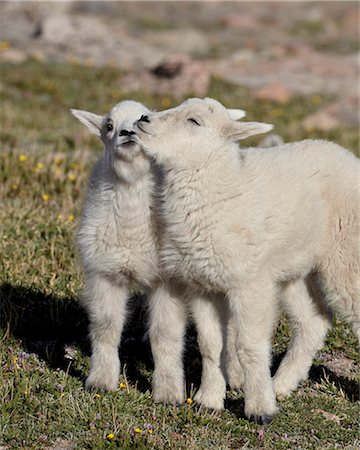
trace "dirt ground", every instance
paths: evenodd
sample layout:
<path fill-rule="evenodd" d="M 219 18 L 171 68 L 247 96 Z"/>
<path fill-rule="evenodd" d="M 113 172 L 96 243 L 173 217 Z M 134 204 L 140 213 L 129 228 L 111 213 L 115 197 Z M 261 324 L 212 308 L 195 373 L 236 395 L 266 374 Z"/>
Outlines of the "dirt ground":
<path fill-rule="evenodd" d="M 359 122 L 359 41 L 360 3 L 353 1 L 313 2 L 175 2 L 15 2 L 0 3 L 0 60 L 20 62 L 30 56 L 47 61 L 65 61 L 97 66 L 109 65 L 118 67 L 123 75 L 119 80 L 120 90 L 130 92 L 145 88 L 149 91 L 180 98 L 188 93 L 200 96 L 205 95 L 211 78 L 215 76 L 252 90 L 255 99 L 268 99 L 283 104 L 296 95 L 329 94 L 329 104 L 307 118 L 304 125 L 327 131 L 335 127 L 357 127 Z"/>

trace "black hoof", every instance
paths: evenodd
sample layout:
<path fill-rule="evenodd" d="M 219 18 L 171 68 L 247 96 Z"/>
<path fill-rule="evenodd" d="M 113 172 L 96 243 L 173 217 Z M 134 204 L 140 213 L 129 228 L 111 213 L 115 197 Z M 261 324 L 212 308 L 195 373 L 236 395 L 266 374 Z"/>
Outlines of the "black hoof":
<path fill-rule="evenodd" d="M 272 421 L 273 417 L 274 416 L 266 415 L 251 415 L 249 419 L 251 421 L 261 425 L 268 424 Z"/>

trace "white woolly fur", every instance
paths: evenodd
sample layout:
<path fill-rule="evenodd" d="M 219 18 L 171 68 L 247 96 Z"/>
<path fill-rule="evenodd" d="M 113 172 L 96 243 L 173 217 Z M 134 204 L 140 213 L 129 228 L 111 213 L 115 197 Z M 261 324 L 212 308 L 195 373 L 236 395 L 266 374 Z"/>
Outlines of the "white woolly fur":
<path fill-rule="evenodd" d="M 235 328 L 235 345 L 244 373 L 245 415 L 258 422 L 268 422 L 277 411 L 276 396 L 288 395 L 308 373 L 315 352 L 321 347 L 330 323 L 328 307 L 338 310 L 353 326 L 354 331 L 360 341 L 359 253 L 360 249 L 360 162 L 354 155 L 334 143 L 318 140 L 307 140 L 265 149 L 253 148 L 240 150 L 235 141 L 272 129 L 268 124 L 233 121 L 219 102 L 211 99 L 191 99 L 176 108 L 148 115 L 147 120 L 136 122 L 137 133 L 146 154 L 162 166 L 165 174 L 159 187 L 163 202 L 157 211 L 164 228 L 160 254 L 161 264 L 168 277 L 176 277 L 202 292 L 217 292 L 227 298 Z M 273 380 L 270 375 L 271 338 L 278 314 L 279 299 L 284 299 L 284 306 L 293 322 L 294 336 L 287 353 Z M 211 328 L 211 322 L 203 325 Z"/>

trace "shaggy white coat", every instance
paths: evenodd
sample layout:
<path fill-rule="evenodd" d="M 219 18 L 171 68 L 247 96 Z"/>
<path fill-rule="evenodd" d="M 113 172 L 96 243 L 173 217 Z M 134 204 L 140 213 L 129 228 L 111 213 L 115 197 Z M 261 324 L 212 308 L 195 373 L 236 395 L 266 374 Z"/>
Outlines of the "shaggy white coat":
<path fill-rule="evenodd" d="M 120 366 L 118 351 L 127 313 L 128 300 L 134 290 L 145 292 L 149 298 L 150 312 L 149 335 L 155 366 L 153 381 L 153 396 L 155 400 L 170 403 L 182 403 L 185 395 L 182 359 L 184 334 L 187 319 L 186 308 L 186 297 L 184 289 L 172 284 L 162 282 L 158 262 L 158 251 L 159 230 L 152 211 L 154 198 L 153 193 L 156 176 L 150 170 L 150 163 L 141 150 L 133 133 L 133 121 L 150 112 L 143 105 L 133 101 L 124 101 L 115 106 L 108 115 L 100 116 L 84 111 L 72 110 L 73 114 L 92 132 L 101 138 L 104 144 L 104 152 L 96 163 L 91 175 L 78 232 L 78 245 L 84 273 L 84 291 L 81 301 L 89 315 L 92 350 L 90 373 L 86 381 L 86 388 L 113 390 L 118 386 Z M 220 368 L 220 359 L 223 349 L 227 318 L 225 309 L 219 315 L 218 306 L 225 303 L 200 295 L 191 302 L 195 318 L 202 317 L 196 324 L 200 349 L 203 359 L 202 383 L 196 399 L 205 406 L 218 409 L 222 408 L 225 389 L 224 368 Z M 242 379 L 236 352 L 229 350 L 228 355 L 230 384 L 240 386 Z M 239 118 L 245 114 L 239 110 L 230 110 L 231 117 Z M 214 324 L 210 334 L 208 328 L 203 326 L 203 321 Z M 219 336 L 214 347 L 212 334 Z M 235 345 L 231 342 L 228 349 Z"/>
<path fill-rule="evenodd" d="M 336 309 L 353 325 L 354 332 L 360 340 L 359 254 L 360 250 L 360 162 L 353 154 L 333 143 L 317 140 L 306 140 L 267 149 L 254 148 L 240 151 L 235 141 L 272 128 L 266 124 L 233 122 L 222 105 L 211 99 L 191 99 L 178 107 L 164 112 L 150 114 L 147 119 L 137 122 L 138 133 L 145 152 L 164 168 L 165 175 L 162 184 L 162 207 L 158 209 L 164 228 L 160 262 L 169 277 L 178 277 L 202 291 L 214 291 L 227 296 L 232 316 L 236 323 L 236 348 L 244 373 L 245 415 L 259 422 L 268 422 L 277 410 L 275 394 L 286 395 L 306 376 L 315 352 L 320 348 L 329 325 L 328 305 Z M 296 326 L 293 342 L 272 383 L 270 372 L 271 338 L 278 314 L 278 299 L 282 297 L 288 299 L 285 305 Z"/>

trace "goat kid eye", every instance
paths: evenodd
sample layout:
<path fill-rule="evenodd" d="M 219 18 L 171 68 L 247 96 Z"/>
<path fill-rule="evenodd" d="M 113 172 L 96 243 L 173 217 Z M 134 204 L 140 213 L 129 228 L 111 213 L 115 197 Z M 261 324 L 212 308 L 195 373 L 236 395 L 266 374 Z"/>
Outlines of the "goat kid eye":
<path fill-rule="evenodd" d="M 110 123 L 109 122 L 106 126 L 106 130 L 109 132 L 113 130 L 113 125 Z"/>
<path fill-rule="evenodd" d="M 198 126 L 200 126 L 200 125 L 197 120 L 196 120 L 193 118 L 189 118 L 188 121 Z"/>

